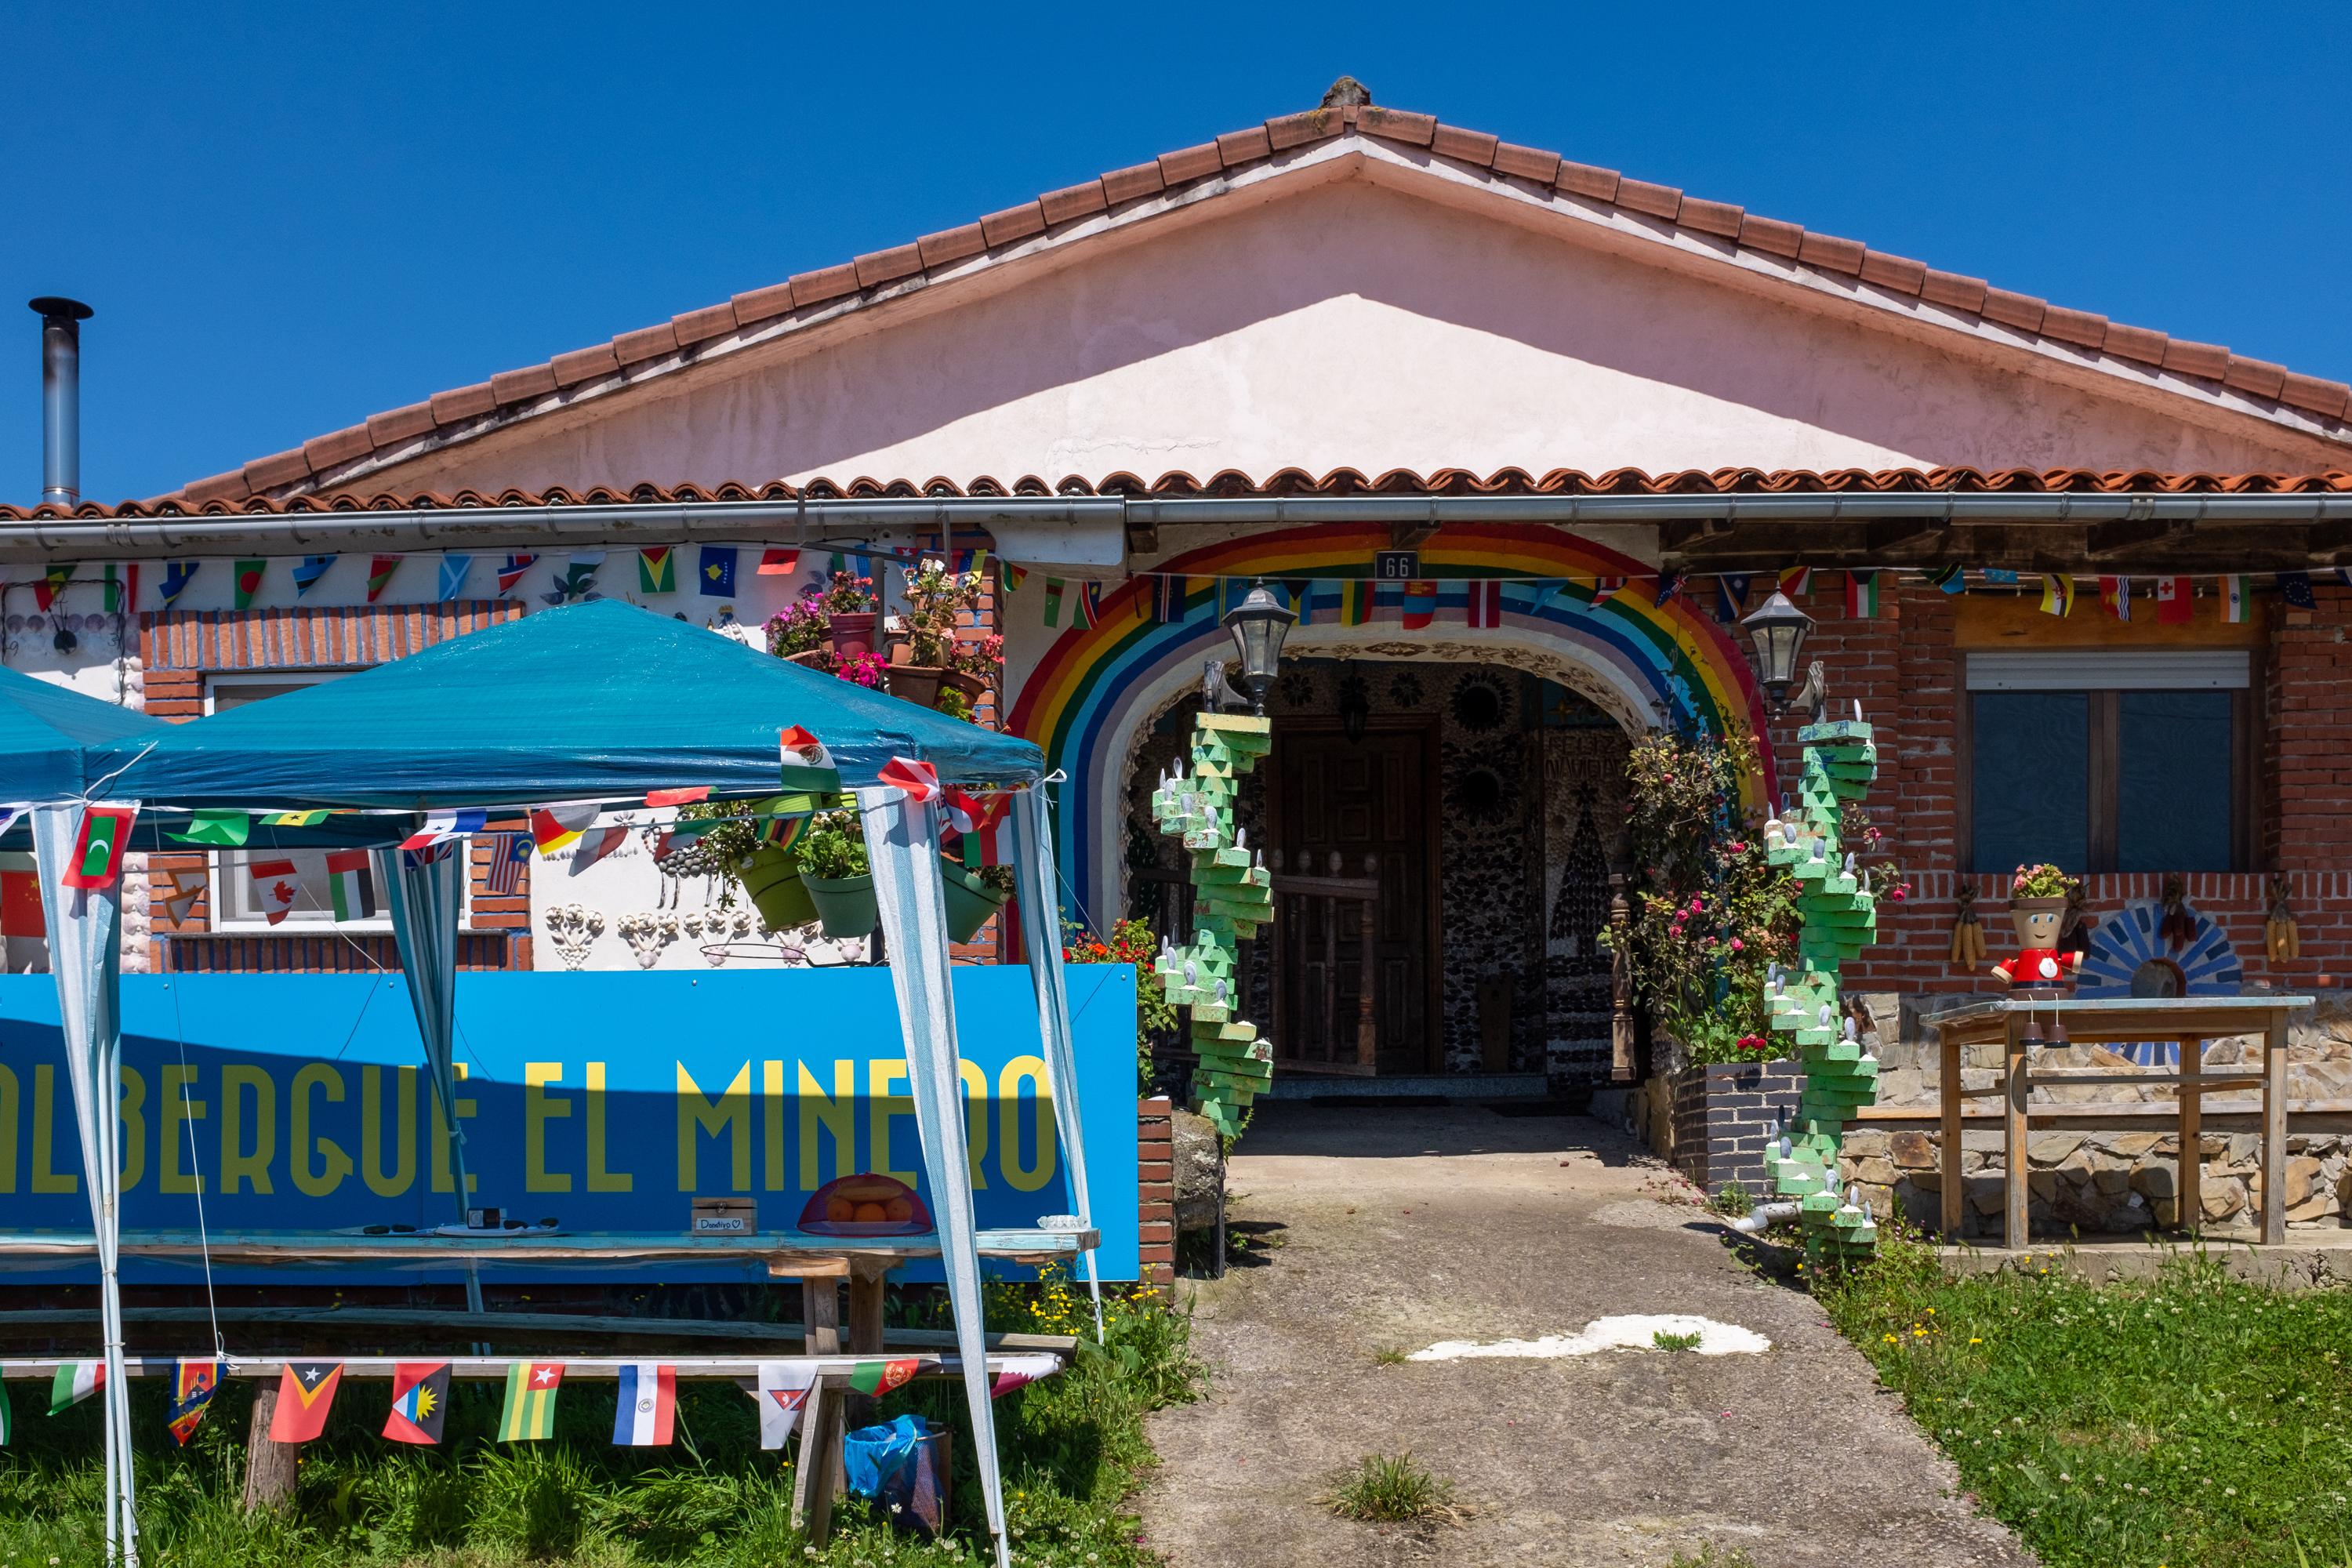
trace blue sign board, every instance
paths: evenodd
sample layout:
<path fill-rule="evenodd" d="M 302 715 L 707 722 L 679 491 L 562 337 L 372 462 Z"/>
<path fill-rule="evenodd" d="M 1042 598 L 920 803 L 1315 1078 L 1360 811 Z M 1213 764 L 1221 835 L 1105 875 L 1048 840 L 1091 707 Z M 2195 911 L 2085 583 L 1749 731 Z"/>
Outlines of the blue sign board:
<path fill-rule="evenodd" d="M 893 990 L 887 968 L 459 975 L 457 1009 L 457 1103 L 471 1201 L 526 1220 L 556 1219 L 567 1232 L 686 1232 L 695 1197 L 748 1197 L 761 1230 L 795 1226 L 818 1188 L 844 1175 L 891 1174 L 929 1198 Z M 123 1226 L 246 1234 L 397 1224 L 426 1228 L 460 1219 L 451 1139 L 441 1130 L 403 977 L 392 975 L 201 974 L 123 977 Z M 1073 1211 L 1026 968 L 968 964 L 952 970 L 978 1221 L 983 1228 L 1030 1226 L 1042 1215 Z M 47 975 L 3 975 L 0 990 L 0 1229 L 89 1233 L 89 1215 L 53 984 Z M 1068 971 L 1087 1168 L 1106 1279 L 1139 1274 L 1133 966 L 1089 964 Z M 215 1270 L 223 1281 L 365 1282 L 370 1271 L 355 1265 L 329 1271 Z M 178 1262 L 126 1258 L 125 1280 L 187 1281 Z M 741 1278 L 749 1265 L 662 1265 L 661 1279 Z M 7 1278 L 83 1278 L 89 1265 Z M 937 1264 L 915 1264 L 900 1278 L 939 1279 Z"/>

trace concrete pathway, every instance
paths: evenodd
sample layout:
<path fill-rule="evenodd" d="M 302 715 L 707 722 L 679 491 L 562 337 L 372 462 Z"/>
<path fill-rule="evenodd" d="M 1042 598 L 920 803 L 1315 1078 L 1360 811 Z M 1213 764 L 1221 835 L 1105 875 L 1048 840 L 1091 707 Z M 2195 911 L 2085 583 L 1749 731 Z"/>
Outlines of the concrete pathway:
<path fill-rule="evenodd" d="M 1663 1568 L 1680 1552 L 1747 1550 L 1759 1568 L 1895 1563 L 1912 1568 L 2031 1564 L 2023 1547 L 1955 1496 L 1956 1477 L 1806 1297 L 1740 1268 L 1699 1210 L 1658 1201 L 1667 1179 L 1622 1136 L 1586 1117 L 1506 1117 L 1485 1108 L 1346 1108 L 1265 1101 L 1231 1171 L 1236 1221 L 1272 1243 L 1263 1263 L 1196 1286 L 1196 1339 L 1215 1376 L 1208 1399 L 1152 1418 L 1163 1467 L 1139 1501 L 1149 1541 L 1180 1568 L 1261 1564 L 1545 1563 Z M 1381 1350 L 1577 1333 L 1591 1320 L 1627 1313 L 1693 1313 L 1769 1337 L 1761 1355 L 1612 1351 L 1579 1357 L 1379 1363 Z M 1440 1528 L 1362 1525 L 1335 1518 L 1317 1500 L 1363 1454 L 1402 1449 L 1454 1485 L 1466 1520 Z"/>

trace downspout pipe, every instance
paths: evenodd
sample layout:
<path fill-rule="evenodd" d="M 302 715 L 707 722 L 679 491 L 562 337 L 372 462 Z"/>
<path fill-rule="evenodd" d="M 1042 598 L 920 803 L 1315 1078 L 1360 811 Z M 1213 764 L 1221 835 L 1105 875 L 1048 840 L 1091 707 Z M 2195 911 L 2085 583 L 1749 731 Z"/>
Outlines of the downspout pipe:
<path fill-rule="evenodd" d="M 41 318 L 43 408 L 43 504 L 70 508 L 79 503 L 79 322 L 93 317 L 92 308 L 79 301 L 63 297 L 37 297 L 27 303 Z"/>
<path fill-rule="evenodd" d="M 1730 1220 L 1729 1225 L 1734 1231 L 1751 1236 L 1763 1234 L 1772 1224 L 1785 1220 L 1795 1220 L 1802 1208 L 1800 1202 L 1787 1201 L 1769 1203 L 1757 1205 L 1746 1215 Z"/>

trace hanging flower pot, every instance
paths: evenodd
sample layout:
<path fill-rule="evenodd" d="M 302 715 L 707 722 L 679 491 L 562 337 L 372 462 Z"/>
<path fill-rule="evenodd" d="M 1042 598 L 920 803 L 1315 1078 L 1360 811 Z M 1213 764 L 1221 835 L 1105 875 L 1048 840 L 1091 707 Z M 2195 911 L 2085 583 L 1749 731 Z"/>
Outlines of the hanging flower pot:
<path fill-rule="evenodd" d="M 940 866 L 945 900 L 946 923 L 950 940 L 956 942 L 969 942 L 1007 902 L 1008 895 L 986 885 L 977 875 L 958 863 L 942 858 Z"/>
<path fill-rule="evenodd" d="M 945 684 L 961 693 L 969 704 L 976 708 L 982 698 L 991 690 L 992 683 L 987 678 L 962 670 L 950 670 L 945 676 Z"/>
<path fill-rule="evenodd" d="M 817 910 L 808 893 L 798 861 L 790 852 L 773 845 L 763 845 L 741 865 L 741 885 L 769 929 L 782 931 L 806 925 L 817 919 Z"/>
<path fill-rule="evenodd" d="M 784 655 L 786 661 L 824 672 L 829 671 L 832 657 L 825 648 L 819 647 Z"/>
<path fill-rule="evenodd" d="M 871 610 L 858 612 L 835 611 L 830 614 L 826 632 L 827 645 L 836 658 L 873 652 L 878 614 Z"/>
<path fill-rule="evenodd" d="M 907 701 L 928 708 L 935 705 L 942 680 L 948 672 L 940 667 L 908 664 L 893 664 L 888 668 L 887 676 L 889 694 Z"/>
<path fill-rule="evenodd" d="M 803 873 L 803 880 L 825 937 L 835 940 L 864 938 L 878 926 L 878 906 L 871 872 L 845 878 L 831 879 Z"/>

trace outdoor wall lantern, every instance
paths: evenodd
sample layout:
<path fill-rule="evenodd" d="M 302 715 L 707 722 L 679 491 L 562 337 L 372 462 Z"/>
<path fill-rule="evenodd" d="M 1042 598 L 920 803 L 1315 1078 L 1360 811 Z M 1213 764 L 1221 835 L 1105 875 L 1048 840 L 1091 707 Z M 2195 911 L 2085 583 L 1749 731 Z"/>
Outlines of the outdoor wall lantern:
<path fill-rule="evenodd" d="M 1795 680 L 1799 658 L 1814 622 L 1782 593 L 1775 590 L 1759 608 L 1741 619 L 1753 645 L 1760 683 L 1774 702 L 1776 711 L 1785 712 L 1793 701 L 1799 705 L 1810 700 L 1818 705 L 1824 697 L 1820 661 L 1813 663 L 1805 688 L 1791 700 L 1789 689 Z"/>
<path fill-rule="evenodd" d="M 1263 717 L 1267 691 L 1277 671 L 1284 641 L 1297 616 L 1258 579 L 1243 600 L 1223 616 L 1222 623 L 1231 633 L 1236 648 L 1252 712 Z M 1220 695 L 1215 689 L 1223 683 L 1223 670 L 1213 660 L 1209 693 L 1213 698 Z M 1223 706 L 1213 700 L 1212 708 Z"/>

